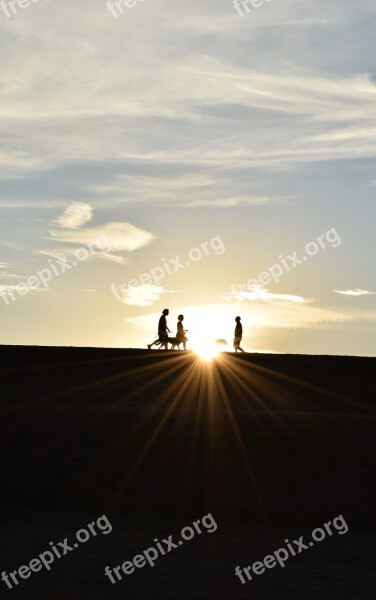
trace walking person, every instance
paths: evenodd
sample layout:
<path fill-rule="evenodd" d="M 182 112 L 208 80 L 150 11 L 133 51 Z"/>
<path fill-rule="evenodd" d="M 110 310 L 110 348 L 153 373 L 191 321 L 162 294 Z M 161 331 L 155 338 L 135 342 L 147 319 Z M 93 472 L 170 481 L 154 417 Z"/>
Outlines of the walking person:
<path fill-rule="evenodd" d="M 188 339 L 185 334 L 186 334 L 187 330 L 184 329 L 183 323 L 184 319 L 184 315 L 179 314 L 178 318 L 177 329 L 177 333 L 171 349 L 175 349 L 176 344 L 180 350 L 180 344 L 183 343 L 183 347 L 185 351 L 186 349 L 186 343 Z"/>
<path fill-rule="evenodd" d="M 158 323 L 158 339 L 153 342 L 152 344 L 148 344 L 148 348 L 149 350 L 155 345 L 163 346 L 165 350 L 168 350 L 168 344 L 169 340 L 168 333 L 171 333 L 167 325 L 167 318 L 166 318 L 169 314 L 169 309 L 164 309 Z"/>
<path fill-rule="evenodd" d="M 233 344 L 235 352 L 239 351 L 243 352 L 245 351 L 241 348 L 240 344 L 242 340 L 243 330 L 241 322 L 241 318 L 242 317 L 238 316 L 235 319 L 236 325 L 234 335 L 234 339 Z"/>

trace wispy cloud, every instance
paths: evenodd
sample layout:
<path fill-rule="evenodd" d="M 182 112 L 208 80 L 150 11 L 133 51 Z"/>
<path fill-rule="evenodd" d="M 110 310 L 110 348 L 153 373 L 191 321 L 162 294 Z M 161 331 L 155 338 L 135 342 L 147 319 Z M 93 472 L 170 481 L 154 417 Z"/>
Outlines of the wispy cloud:
<path fill-rule="evenodd" d="M 0 271 L 0 278 L 3 279 L 23 279 L 23 277 L 22 276 L 15 273 L 11 273 L 6 271 Z"/>
<path fill-rule="evenodd" d="M 272 203 L 282 203 L 288 200 L 284 198 L 261 196 L 229 197 L 223 198 L 203 199 L 192 200 L 184 205 L 188 207 L 215 207 L 228 208 L 244 206 L 261 206 Z"/>
<path fill-rule="evenodd" d="M 78 173 L 75 192 L 96 188 L 100 199 L 108 206 L 129 202 L 165 201 L 200 206 L 236 207 L 275 197 L 271 190 L 256 186 L 251 170 L 284 172 L 329 161 L 376 157 L 375 83 L 371 58 L 370 35 L 357 36 L 353 53 L 344 36 L 344 62 L 336 60 L 330 44 L 356 21 L 366 28 L 375 13 L 374 0 L 362 0 L 361 8 L 349 0 L 272 2 L 241 20 L 228 0 L 201 2 L 194 0 L 182 7 L 172 0 L 160 0 L 157 8 L 151 3 L 114 20 L 104 6 L 66 0 L 59 20 L 46 35 L 44 24 L 51 19 L 51 4 L 17 17 L 18 32 L 4 19 L 0 25 L 6 32 L 0 41 L 2 55 L 12 55 L 12 61 L 2 61 L 0 78 L 7 83 L 0 110 L 3 137 L 8 141 L 0 161 L 6 179 L 32 179 L 53 169 L 56 175 L 64 166 L 85 162 L 85 169 Z M 80 226 L 79 216 L 61 215 L 59 226 Z M 84 21 L 84 40 L 77 37 L 73 22 Z M 41 204 L 41 197 L 29 198 L 26 187 L 24 204 Z M 173 188 L 178 175 L 185 181 L 177 194 Z M 88 176 L 87 164 L 97 177 Z M 298 39 L 303 30 L 305 43 Z M 286 34 L 292 29 L 298 37 Z M 168 186 L 173 173 L 175 182 Z"/>
<path fill-rule="evenodd" d="M 126 289 L 122 301 L 124 304 L 132 306 L 146 307 L 150 306 L 161 299 L 161 297 L 164 292 L 163 287 L 154 285 L 143 284 L 136 287 L 130 287 Z"/>
<path fill-rule="evenodd" d="M 4 296 L 8 298 L 7 304 L 12 303 L 12 292 L 17 292 L 17 285 L 8 285 L 0 284 L 0 296 Z M 48 288 L 42 287 L 37 288 L 28 286 L 26 283 L 23 283 L 22 294 L 23 296 L 27 294 L 36 292 L 36 293 L 52 291 Z M 14 296 L 17 298 L 17 295 Z"/>
<path fill-rule="evenodd" d="M 16 273 L 11 271 L 11 268 L 13 271 L 13 265 L 10 264 L 5 262 L 0 262 L 0 279 L 3 280 L 16 279 L 20 279 L 24 278 L 20 275 Z M 6 285 L 3 287 L 7 288 L 11 288 L 14 286 L 10 285 Z"/>
<path fill-rule="evenodd" d="M 301 303 L 308 302 L 303 297 L 289 294 L 276 294 L 259 285 L 249 286 L 248 290 L 232 292 L 224 296 L 224 300 L 233 300 L 241 302 L 244 301 L 255 301 L 278 302 L 286 302 Z"/>
<path fill-rule="evenodd" d="M 93 227 L 89 227 L 77 230 L 58 230 L 54 229 L 49 231 L 51 239 L 61 242 L 79 245 L 87 244 L 102 237 L 107 239 L 112 251 L 117 252 L 131 252 L 149 244 L 157 237 L 150 232 L 141 229 L 127 222 L 113 222 Z"/>
<path fill-rule="evenodd" d="M 86 203 L 80 202 L 74 202 L 65 208 L 62 214 L 55 219 L 51 224 L 52 226 L 61 228 L 66 229 L 71 229 L 75 230 L 81 227 L 92 219 L 93 211 L 91 205 Z"/>
<path fill-rule="evenodd" d="M 336 293 L 349 296 L 353 296 L 354 297 L 359 296 L 376 295 L 376 292 L 360 289 L 351 289 L 349 290 L 343 290 L 345 291 L 338 290 L 334 290 Z"/>

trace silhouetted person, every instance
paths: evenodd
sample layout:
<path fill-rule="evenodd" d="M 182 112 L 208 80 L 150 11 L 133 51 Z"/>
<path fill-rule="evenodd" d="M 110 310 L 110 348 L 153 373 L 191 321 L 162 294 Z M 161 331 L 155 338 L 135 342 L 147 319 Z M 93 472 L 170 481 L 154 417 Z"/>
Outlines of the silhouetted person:
<path fill-rule="evenodd" d="M 241 322 L 241 318 L 242 317 L 238 316 L 235 319 L 236 325 L 234 335 L 234 339 L 233 343 L 235 352 L 239 351 L 244 352 L 244 351 L 240 346 L 242 339 L 243 330 Z"/>
<path fill-rule="evenodd" d="M 163 346 L 166 351 L 168 348 L 168 340 L 169 342 L 168 334 L 170 331 L 167 325 L 167 320 L 166 318 L 169 313 L 169 309 L 164 309 L 158 323 L 158 339 L 151 344 L 148 344 L 149 351 L 153 345 Z"/>
<path fill-rule="evenodd" d="M 184 329 L 183 325 L 184 315 L 179 315 L 178 318 L 177 329 L 177 333 L 175 338 L 173 342 L 171 343 L 173 344 L 171 349 L 174 349 L 177 344 L 180 349 L 180 344 L 183 343 L 183 347 L 185 351 L 186 349 L 186 343 L 188 339 L 185 334 L 186 334 L 187 330 Z"/>

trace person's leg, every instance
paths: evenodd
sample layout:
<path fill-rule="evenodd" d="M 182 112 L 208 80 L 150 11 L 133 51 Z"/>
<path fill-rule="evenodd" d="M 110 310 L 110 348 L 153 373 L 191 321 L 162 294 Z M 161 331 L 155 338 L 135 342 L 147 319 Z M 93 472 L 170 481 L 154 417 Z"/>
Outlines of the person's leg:
<path fill-rule="evenodd" d="M 160 344 L 160 340 L 155 340 L 153 343 L 149 344 L 148 345 L 148 349 L 152 349 L 150 348 L 153 347 L 155 344 L 156 346 Z"/>
<path fill-rule="evenodd" d="M 157 346 L 162 347 L 160 346 L 164 345 L 164 341 L 162 337 L 161 339 L 159 336 L 159 338 L 155 340 L 152 344 L 148 344 L 148 349 L 151 349 L 152 346 Z"/>
<path fill-rule="evenodd" d="M 164 337 L 161 337 L 160 340 L 161 344 L 160 342 L 161 349 L 168 350 L 168 336 Z"/>

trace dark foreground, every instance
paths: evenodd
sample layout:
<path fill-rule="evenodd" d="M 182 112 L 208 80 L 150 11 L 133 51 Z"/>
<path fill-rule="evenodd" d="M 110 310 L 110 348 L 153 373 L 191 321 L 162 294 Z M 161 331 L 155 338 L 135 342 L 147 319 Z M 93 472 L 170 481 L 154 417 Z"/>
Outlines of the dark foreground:
<path fill-rule="evenodd" d="M 0 579 L 1 597 L 60 600 L 126 598 L 145 599 L 238 599 L 258 597 L 264 600 L 333 598 L 361 600 L 373 597 L 375 582 L 373 559 L 375 486 L 375 415 L 376 359 L 364 358 L 226 354 L 212 364 L 199 363 L 194 354 L 118 350 L 0 347 L 2 428 L 0 444 L 2 487 L 0 496 L 2 548 L 0 570 L 8 574 L 50 549 L 50 542 L 75 541 L 76 532 L 105 514 L 113 529 L 104 535 L 101 530 L 50 566 L 33 573 L 11 589 Z M 172 534 L 176 542 L 182 529 L 210 513 L 217 527 L 211 534 L 208 528 L 156 560 L 154 568 L 146 564 L 113 585 L 104 573 L 105 566 L 117 567 Z M 284 539 L 311 541 L 311 531 L 342 515 L 349 528 L 346 534 L 337 530 L 286 562 L 285 568 L 276 565 L 242 585 L 234 570 L 238 564 L 243 569 L 286 545 Z"/>

